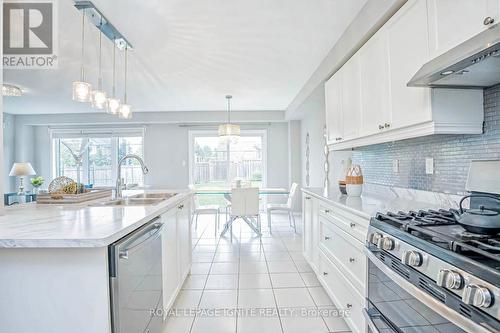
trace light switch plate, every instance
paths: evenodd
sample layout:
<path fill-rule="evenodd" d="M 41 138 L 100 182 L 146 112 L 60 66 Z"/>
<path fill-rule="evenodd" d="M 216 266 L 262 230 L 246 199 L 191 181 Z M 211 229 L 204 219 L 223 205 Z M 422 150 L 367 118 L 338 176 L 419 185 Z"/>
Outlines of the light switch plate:
<path fill-rule="evenodd" d="M 393 173 L 399 173 L 399 161 L 398 159 L 394 159 L 392 165 Z"/>
<path fill-rule="evenodd" d="M 434 174 L 434 163 L 433 158 L 426 158 L 425 161 L 426 174 Z"/>

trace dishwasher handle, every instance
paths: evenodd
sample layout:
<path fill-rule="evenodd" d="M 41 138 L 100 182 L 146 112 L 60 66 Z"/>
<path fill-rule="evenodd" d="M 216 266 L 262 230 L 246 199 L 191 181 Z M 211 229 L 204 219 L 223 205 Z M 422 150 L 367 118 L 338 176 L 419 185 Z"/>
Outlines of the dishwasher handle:
<path fill-rule="evenodd" d="M 119 252 L 118 255 L 119 259 L 127 260 L 129 257 L 129 252 L 141 247 L 145 243 L 150 240 L 157 239 L 160 235 L 163 227 L 163 223 L 159 222 L 151 223 L 151 226 L 129 241 L 127 247 Z M 136 242 L 148 233 L 151 233 L 147 238 L 143 239 L 139 242 Z"/>

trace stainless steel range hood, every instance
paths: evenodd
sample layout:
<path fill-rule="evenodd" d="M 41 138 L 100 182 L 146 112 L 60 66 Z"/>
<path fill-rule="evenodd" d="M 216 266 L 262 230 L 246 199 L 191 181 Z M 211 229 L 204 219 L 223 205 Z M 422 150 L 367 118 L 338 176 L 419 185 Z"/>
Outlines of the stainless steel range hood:
<path fill-rule="evenodd" d="M 478 89 L 489 87 L 500 83 L 500 25 L 496 24 L 443 54 L 423 65 L 420 69 L 408 83 L 407 86 L 414 87 L 451 88 Z"/>

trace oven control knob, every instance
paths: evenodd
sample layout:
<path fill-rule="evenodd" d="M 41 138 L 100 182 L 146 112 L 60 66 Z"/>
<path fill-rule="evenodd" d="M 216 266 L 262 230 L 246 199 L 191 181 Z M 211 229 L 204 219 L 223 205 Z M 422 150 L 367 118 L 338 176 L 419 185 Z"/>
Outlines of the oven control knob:
<path fill-rule="evenodd" d="M 476 307 L 488 308 L 493 304 L 493 300 L 492 293 L 486 288 L 482 286 L 473 284 L 470 284 L 466 286 L 462 295 L 462 301 L 467 304 L 472 305 Z"/>
<path fill-rule="evenodd" d="M 422 254 L 416 251 L 410 250 L 408 251 L 404 251 L 402 255 L 402 260 L 401 260 L 403 264 L 414 267 L 418 267 L 422 265 L 423 261 Z"/>
<path fill-rule="evenodd" d="M 384 250 L 389 251 L 394 249 L 395 248 L 395 244 L 394 240 L 388 237 L 381 237 L 383 238 L 379 238 L 377 245 L 378 248 Z"/>
<path fill-rule="evenodd" d="M 438 274 L 437 281 L 437 285 L 441 287 L 445 287 L 449 289 L 461 289 L 463 285 L 463 278 L 458 272 L 447 269 L 441 269 Z"/>
<path fill-rule="evenodd" d="M 375 232 L 370 235 L 369 240 L 371 244 L 378 246 L 379 240 L 383 238 L 383 235 L 380 233 Z"/>

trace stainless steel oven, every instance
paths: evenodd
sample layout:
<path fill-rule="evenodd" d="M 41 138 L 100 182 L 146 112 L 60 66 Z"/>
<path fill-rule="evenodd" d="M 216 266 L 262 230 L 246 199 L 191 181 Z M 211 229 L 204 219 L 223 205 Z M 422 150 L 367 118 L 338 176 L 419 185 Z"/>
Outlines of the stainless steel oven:
<path fill-rule="evenodd" d="M 461 333 L 466 332 L 498 332 L 498 321 L 474 307 L 463 303 L 460 297 L 440 286 L 432 279 L 405 264 L 397 257 L 372 245 L 368 245 L 365 251 L 368 258 L 368 280 L 367 307 L 364 311 L 370 331 L 374 333 L 405 332 Z"/>
<path fill-rule="evenodd" d="M 154 316 L 155 310 L 162 308 L 162 247 L 161 233 L 163 225 L 158 217 L 139 229 L 121 239 L 109 247 L 109 260 L 112 322 L 112 332 L 117 333 L 161 333 L 162 325 L 162 316 Z"/>

